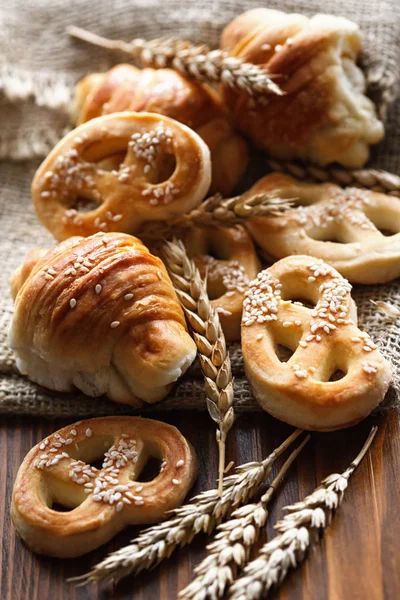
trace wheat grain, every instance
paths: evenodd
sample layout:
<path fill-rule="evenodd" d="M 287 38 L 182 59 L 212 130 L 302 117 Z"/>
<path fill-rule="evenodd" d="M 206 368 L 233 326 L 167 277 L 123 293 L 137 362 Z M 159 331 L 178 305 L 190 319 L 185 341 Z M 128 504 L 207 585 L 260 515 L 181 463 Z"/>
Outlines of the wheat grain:
<path fill-rule="evenodd" d="M 332 182 L 344 187 L 350 186 L 361 187 L 395 196 L 400 196 L 400 177 L 396 175 L 383 170 L 370 168 L 351 170 L 337 165 L 324 167 L 292 161 L 285 161 L 270 158 L 267 161 L 268 166 L 275 171 L 283 172 L 301 180 L 309 180 L 320 183 L 325 182 Z"/>
<path fill-rule="evenodd" d="M 163 257 L 179 299 L 183 308 L 197 347 L 200 363 L 204 376 L 207 406 L 211 418 L 218 424 L 217 437 L 219 452 L 219 491 L 222 492 L 222 480 L 224 475 L 226 439 L 228 432 L 233 425 L 234 419 L 233 399 L 234 395 L 233 380 L 229 353 L 226 347 L 225 337 L 220 322 L 218 314 L 208 298 L 206 283 L 201 276 L 194 262 L 189 259 L 182 241 L 175 240 L 165 244 L 163 248 Z"/>
<path fill-rule="evenodd" d="M 106 581 L 112 579 L 118 580 L 130 574 L 137 574 L 144 570 L 152 568 L 171 555 L 174 550 L 191 542 L 194 537 L 201 532 L 210 533 L 222 520 L 226 518 L 238 507 L 244 504 L 256 494 L 260 485 L 270 474 L 275 460 L 301 435 L 302 431 L 297 429 L 263 461 L 246 463 L 235 468 L 233 473 L 223 479 L 223 490 L 221 498 L 217 489 L 205 491 L 196 496 L 188 503 L 169 512 L 167 520 L 158 524 L 145 529 L 131 544 L 111 554 L 93 568 L 90 572 L 79 577 L 70 579 L 80 585 L 86 585 L 93 581 Z"/>
<path fill-rule="evenodd" d="M 290 568 L 295 568 L 304 560 L 306 553 L 313 539 L 330 524 L 333 514 L 341 502 L 350 478 L 370 446 L 377 431 L 377 427 L 373 427 L 361 451 L 346 470 L 341 474 L 333 474 L 324 479 L 316 490 L 302 501 L 286 508 L 289 512 L 275 527 L 279 534 L 262 547 L 257 558 L 247 564 L 241 577 L 235 581 L 231 587 L 229 597 L 235 600 L 257 600 L 265 597 L 271 588 L 282 583 Z"/>
<path fill-rule="evenodd" d="M 228 87 L 243 90 L 252 95 L 259 95 L 268 94 L 283 95 L 284 93 L 281 89 L 271 78 L 265 69 L 230 56 L 226 52 L 219 50 L 211 50 L 205 45 L 194 45 L 189 42 L 175 39 L 157 39 L 149 41 L 138 39 L 127 42 L 116 40 L 110 40 L 74 26 L 69 26 L 66 30 L 69 35 L 95 45 L 112 50 L 117 50 L 128 54 L 146 67 L 159 68 L 172 68 L 186 76 L 201 82 L 222 83 Z"/>
<path fill-rule="evenodd" d="M 251 550 L 258 538 L 260 530 L 266 523 L 268 516 L 268 506 L 277 488 L 285 476 L 289 468 L 304 446 L 309 440 L 311 436 L 307 436 L 303 441 L 290 455 L 271 484 L 263 495 L 258 503 L 248 504 L 235 510 L 232 514 L 230 520 L 218 526 L 215 541 L 207 546 L 208 556 L 194 569 L 197 576 L 195 580 L 179 593 L 179 598 L 183 600 L 217 600 L 223 597 L 229 585 L 235 578 L 238 572 L 248 560 Z"/>
<path fill-rule="evenodd" d="M 192 226 L 205 227 L 230 227 L 240 224 L 245 225 L 247 219 L 262 216 L 279 216 L 294 206 L 295 198 L 287 199 L 278 198 L 275 193 L 262 193 L 249 197 L 245 194 L 231 198 L 225 199 L 219 194 L 212 196 L 206 200 L 198 207 L 185 215 L 180 215 L 168 221 L 153 221 L 143 225 L 141 232 L 141 238 L 149 242 L 169 237 L 173 234 L 177 237 L 182 237 Z"/>

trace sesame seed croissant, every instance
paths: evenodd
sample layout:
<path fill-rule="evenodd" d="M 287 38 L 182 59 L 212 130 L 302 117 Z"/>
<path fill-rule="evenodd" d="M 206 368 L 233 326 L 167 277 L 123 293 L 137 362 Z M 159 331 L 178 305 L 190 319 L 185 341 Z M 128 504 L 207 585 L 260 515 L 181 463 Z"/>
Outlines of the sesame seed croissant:
<path fill-rule="evenodd" d="M 196 346 L 187 331 L 184 316 L 165 268 L 161 260 L 151 254 L 137 238 L 121 233 L 99 233 L 87 238 L 75 237 L 66 240 L 49 250 L 38 249 L 30 253 L 25 262 L 13 275 L 11 286 L 15 309 L 9 340 L 17 356 L 17 365 L 20 371 L 34 381 L 50 389 L 70 392 L 76 388 L 91 396 L 107 395 L 111 400 L 139 407 L 144 402 L 153 403 L 165 397 L 174 382 L 185 372 L 196 356 Z"/>
<path fill-rule="evenodd" d="M 225 88 L 223 93 L 226 104 L 233 113 L 239 127 L 257 146 L 282 159 L 300 158 L 324 165 L 336 161 L 347 167 L 358 168 L 365 164 L 369 155 L 369 145 L 377 143 L 382 139 L 384 131 L 382 122 L 377 118 L 374 104 L 365 94 L 365 76 L 356 63 L 362 49 L 362 35 L 356 23 L 344 18 L 330 15 L 318 14 L 311 18 L 298 14 L 287 14 L 281 11 L 259 8 L 243 13 L 226 26 L 221 38 L 221 48 L 236 57 L 264 67 L 286 93 L 282 96 L 269 96 L 256 101 L 247 93 Z"/>
<path fill-rule="evenodd" d="M 125 111 L 158 113 L 174 119 L 188 126 L 198 133 L 210 148 L 212 163 L 212 182 L 211 191 L 229 195 L 233 190 L 245 171 L 248 161 L 248 153 L 246 141 L 234 131 L 228 112 L 215 91 L 206 85 L 189 80 L 171 69 L 154 69 L 148 68 L 141 70 L 129 64 L 120 64 L 105 73 L 94 73 L 81 80 L 76 87 L 75 98 L 75 117 L 78 125 L 103 115 Z"/>

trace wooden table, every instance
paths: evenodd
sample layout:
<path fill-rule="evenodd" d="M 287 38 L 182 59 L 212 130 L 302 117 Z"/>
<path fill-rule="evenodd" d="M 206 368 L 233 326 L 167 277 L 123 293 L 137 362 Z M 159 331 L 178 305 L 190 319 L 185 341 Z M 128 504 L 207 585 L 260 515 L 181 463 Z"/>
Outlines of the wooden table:
<path fill-rule="evenodd" d="M 305 564 L 290 574 L 285 583 L 273 597 L 282 600 L 394 600 L 400 598 L 400 430 L 398 412 L 394 410 L 374 419 L 370 418 L 353 428 L 333 433 L 315 434 L 301 454 L 272 505 L 267 530 L 260 543 L 273 535 L 273 524 L 281 514 L 282 507 L 298 500 L 311 492 L 323 477 L 333 472 L 344 470 L 361 447 L 373 423 L 379 424 L 379 430 L 371 451 L 352 478 L 343 503 L 321 543 L 313 547 Z M 98 588 L 94 585 L 84 588 L 74 588 L 65 578 L 81 574 L 111 551 L 125 544 L 137 534 L 137 528 L 131 528 L 97 551 L 79 559 L 61 560 L 36 556 L 26 549 L 16 535 L 10 520 L 9 511 L 13 482 L 20 463 L 29 449 L 43 437 L 73 420 L 46 421 L 33 418 L 4 418 L 0 426 L 0 446 L 4 462 L 0 471 L 2 567 L 0 577 L 0 600 L 40 600 L 50 598 L 54 600 L 79 600 L 99 598 L 150 600 L 167 600 L 176 598 L 177 592 L 190 581 L 193 568 L 203 556 L 205 537 L 201 536 L 189 547 L 177 551 L 157 569 L 134 579 L 129 578 L 115 588 Z M 263 413 L 239 417 L 229 438 L 228 457 L 237 464 L 264 457 L 289 434 L 292 429 Z M 200 460 L 200 474 L 194 492 L 214 486 L 217 474 L 217 458 L 213 426 L 206 414 L 184 412 L 179 414 L 155 415 L 179 427 L 195 446 Z"/>

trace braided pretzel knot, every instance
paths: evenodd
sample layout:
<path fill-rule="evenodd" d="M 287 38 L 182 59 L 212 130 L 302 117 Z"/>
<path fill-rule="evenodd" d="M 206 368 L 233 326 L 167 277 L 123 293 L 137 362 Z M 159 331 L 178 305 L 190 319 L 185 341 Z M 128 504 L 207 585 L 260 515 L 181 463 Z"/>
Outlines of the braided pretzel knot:
<path fill-rule="evenodd" d="M 100 231 L 120 231 L 130 233 L 138 232 L 142 223 L 151 220 L 164 220 L 192 209 L 202 201 L 210 187 L 211 173 L 210 154 L 208 148 L 199 136 L 186 126 L 164 116 L 147 113 L 116 113 L 89 121 L 68 134 L 53 150 L 37 171 L 32 184 L 32 197 L 38 216 L 59 241 L 73 235 L 87 236 Z M 95 208 L 85 211 L 80 209 L 90 208 L 95 203 Z"/>
<path fill-rule="evenodd" d="M 133 524 L 153 523 L 162 519 L 167 511 L 180 505 L 191 487 L 197 475 L 197 460 L 193 448 L 175 427 L 154 420 L 131 417 L 104 417 L 79 422 L 64 428 L 51 435 L 33 448 L 25 458 L 18 472 L 14 486 L 11 513 L 16 530 L 31 549 L 38 553 L 60 557 L 80 556 L 105 543 L 126 526 Z M 152 481 L 140 482 L 136 481 L 150 456 L 163 460 L 160 472 Z M 59 512 L 51 508 L 54 502 L 72 510 L 68 512 Z M 89 463 L 104 456 L 102 469 L 97 469 Z"/>
<path fill-rule="evenodd" d="M 292 256 L 281 260 L 268 269 L 261 272 L 249 286 L 244 303 L 242 322 L 242 347 L 246 372 L 255 396 L 264 409 L 283 421 L 304 429 L 331 430 L 352 425 L 368 415 L 383 399 L 391 380 L 390 366 L 380 353 L 368 334 L 359 330 L 356 324 L 356 307 L 350 295 L 351 286 L 338 272 L 322 261 L 308 256 Z M 278 345 L 286 346 L 294 353 L 287 362 L 280 362 Z M 292 300 L 300 296 L 316 304 L 312 310 Z M 331 376 L 339 370 L 345 374 L 340 380 L 330 381 Z"/>
<path fill-rule="evenodd" d="M 273 191 L 279 196 L 287 198 L 295 198 L 300 205 L 281 216 L 249 219 L 246 225 L 253 238 L 269 255 L 277 259 L 294 254 L 308 254 L 322 259 L 331 265 L 352 282 L 366 284 L 387 282 L 400 276 L 400 200 L 391 196 L 363 189 L 353 188 L 342 188 L 330 183 L 318 184 L 301 182 L 291 177 L 278 173 L 274 173 L 259 180 L 247 194 L 251 195 Z M 386 236 L 379 229 L 388 230 L 394 235 Z"/>
<path fill-rule="evenodd" d="M 244 293 L 250 281 L 255 278 L 261 267 L 253 244 L 247 232 L 240 227 L 227 229 L 223 227 L 219 228 L 211 227 L 207 229 L 199 228 L 193 228 L 184 240 L 190 256 L 194 258 L 196 264 L 202 276 L 207 276 L 207 290 L 214 306 L 219 314 L 220 321 L 227 340 L 232 341 L 240 339 L 240 326 Z"/>

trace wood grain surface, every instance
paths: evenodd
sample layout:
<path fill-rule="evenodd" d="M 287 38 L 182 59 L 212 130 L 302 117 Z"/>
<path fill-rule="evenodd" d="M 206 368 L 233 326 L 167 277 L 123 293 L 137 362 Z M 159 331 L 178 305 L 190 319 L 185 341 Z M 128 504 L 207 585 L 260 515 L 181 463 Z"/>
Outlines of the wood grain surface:
<path fill-rule="evenodd" d="M 282 506 L 295 502 L 311 492 L 323 477 L 333 472 L 344 470 L 362 445 L 373 423 L 379 424 L 379 431 L 370 452 L 352 478 L 343 503 L 322 541 L 312 549 L 304 565 L 291 573 L 282 587 L 273 593 L 273 597 L 282 600 L 394 600 L 400 598 L 400 519 L 398 515 L 400 502 L 400 429 L 398 411 L 368 419 L 352 429 L 331 433 L 312 434 L 312 438 L 291 470 L 276 499 L 272 502 L 269 522 L 260 544 L 273 535 L 273 524 L 282 513 Z M 167 600 L 176 598 L 177 592 L 191 580 L 193 568 L 204 555 L 205 536 L 199 536 L 189 547 L 178 550 L 155 570 L 135 578 L 128 578 L 117 586 L 76 588 L 65 582 L 66 578 L 83 573 L 109 552 L 122 546 L 135 536 L 139 529 L 133 527 L 123 532 L 104 547 L 84 557 L 67 560 L 52 559 L 33 555 L 16 536 L 9 514 L 13 482 L 20 463 L 30 448 L 45 436 L 72 421 L 68 420 L 49 421 L 32 418 L 9 418 L 0 423 L 0 445 L 2 460 L 0 472 L 0 513 L 2 566 L 0 572 L 0 600 L 7 600 L 73 600 L 104 599 Z M 264 414 L 240 416 L 228 439 L 228 458 L 237 464 L 263 458 L 290 433 L 291 428 Z M 162 414 L 154 416 L 177 426 L 195 446 L 199 456 L 200 474 L 193 493 L 214 486 L 217 474 L 217 455 L 213 425 L 206 414 L 185 412 L 180 414 Z"/>

